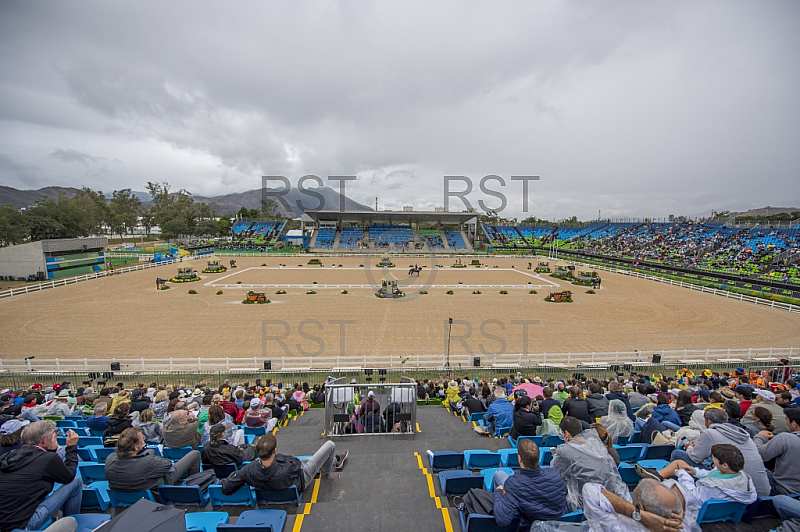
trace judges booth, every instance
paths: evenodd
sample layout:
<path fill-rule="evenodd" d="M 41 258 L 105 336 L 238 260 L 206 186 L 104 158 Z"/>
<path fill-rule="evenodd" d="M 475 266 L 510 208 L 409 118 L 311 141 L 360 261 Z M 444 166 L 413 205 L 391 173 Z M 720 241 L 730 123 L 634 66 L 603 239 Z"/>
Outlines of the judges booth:
<path fill-rule="evenodd" d="M 400 383 L 360 383 L 352 384 L 343 378 L 332 381 L 325 385 L 325 436 L 366 436 L 378 434 L 385 435 L 413 435 L 416 431 L 416 384 L 413 379 L 402 377 Z"/>

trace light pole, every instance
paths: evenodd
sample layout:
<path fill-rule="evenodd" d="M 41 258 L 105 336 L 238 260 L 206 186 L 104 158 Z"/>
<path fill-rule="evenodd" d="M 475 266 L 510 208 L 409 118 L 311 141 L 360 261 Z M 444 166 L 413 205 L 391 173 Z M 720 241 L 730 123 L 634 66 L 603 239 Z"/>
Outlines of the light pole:
<path fill-rule="evenodd" d="M 447 342 L 446 361 L 445 366 L 449 373 L 450 367 L 450 339 L 453 320 L 451 316 L 448 320 L 448 333 Z"/>

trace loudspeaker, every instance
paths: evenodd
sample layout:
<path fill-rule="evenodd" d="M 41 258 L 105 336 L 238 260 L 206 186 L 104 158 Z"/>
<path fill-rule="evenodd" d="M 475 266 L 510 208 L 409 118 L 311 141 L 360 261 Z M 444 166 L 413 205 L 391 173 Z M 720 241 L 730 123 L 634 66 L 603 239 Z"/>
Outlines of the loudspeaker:
<path fill-rule="evenodd" d="M 661 355 L 659 354 L 654 354 L 652 357 L 652 363 L 655 364 L 660 364 L 661 362 Z"/>
<path fill-rule="evenodd" d="M 120 371 L 120 363 L 116 362 L 112 362 L 114 363 L 111 363 L 110 367 L 112 371 Z"/>
<path fill-rule="evenodd" d="M 473 366 L 476 367 L 480 367 L 481 363 L 481 361 L 480 357 L 474 357 L 473 360 Z"/>
<path fill-rule="evenodd" d="M 268 371 L 271 370 L 272 365 L 270 360 L 264 360 L 263 365 L 263 369 Z"/>

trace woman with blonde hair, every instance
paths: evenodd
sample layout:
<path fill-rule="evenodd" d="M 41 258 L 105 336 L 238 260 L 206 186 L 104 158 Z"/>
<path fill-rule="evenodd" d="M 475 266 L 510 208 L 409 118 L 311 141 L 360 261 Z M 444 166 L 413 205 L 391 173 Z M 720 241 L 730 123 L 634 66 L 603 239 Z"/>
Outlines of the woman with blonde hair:
<path fill-rule="evenodd" d="M 162 443 L 163 438 L 162 431 L 162 424 L 154 420 L 154 411 L 149 408 L 140 412 L 138 419 L 133 420 L 132 426 L 140 429 L 147 443 L 158 444 Z"/>
<path fill-rule="evenodd" d="M 159 390 L 156 394 L 154 398 L 154 403 L 152 407 L 154 418 L 157 419 L 163 420 L 166 415 L 169 404 L 168 392 L 165 390 Z"/>

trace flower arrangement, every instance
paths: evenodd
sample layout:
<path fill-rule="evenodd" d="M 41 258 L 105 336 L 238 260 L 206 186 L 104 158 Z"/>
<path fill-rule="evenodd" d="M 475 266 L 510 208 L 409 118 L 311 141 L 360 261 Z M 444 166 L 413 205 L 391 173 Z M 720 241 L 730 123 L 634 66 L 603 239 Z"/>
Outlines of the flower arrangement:
<path fill-rule="evenodd" d="M 223 291 L 221 290 L 217 290 L 216 293 L 216 295 L 222 295 L 223 293 Z"/>
<path fill-rule="evenodd" d="M 278 289 L 280 290 L 276 291 L 276 294 L 280 295 L 282 294 L 286 294 L 286 291 L 282 289 Z"/>

